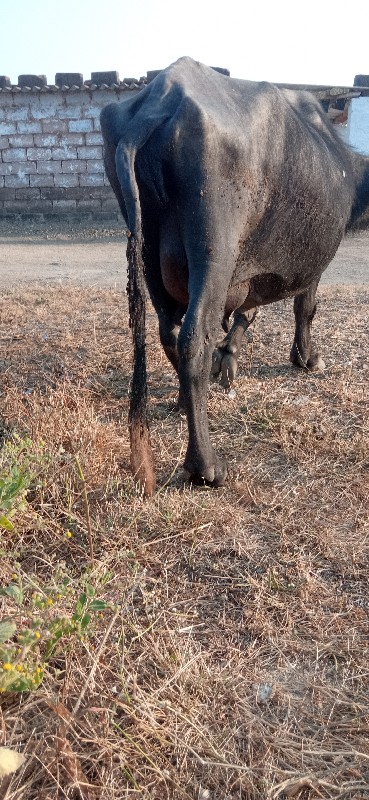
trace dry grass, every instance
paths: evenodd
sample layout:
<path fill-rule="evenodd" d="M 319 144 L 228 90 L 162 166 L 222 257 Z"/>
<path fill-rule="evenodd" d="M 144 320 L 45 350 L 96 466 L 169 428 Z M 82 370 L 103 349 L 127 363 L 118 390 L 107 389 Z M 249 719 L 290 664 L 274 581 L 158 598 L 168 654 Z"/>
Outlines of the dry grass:
<path fill-rule="evenodd" d="M 299 798 L 367 798 L 369 794 L 368 633 L 369 517 L 368 385 L 369 381 L 368 289 L 322 289 L 316 330 L 327 369 L 324 374 L 306 374 L 287 365 L 292 335 L 291 302 L 270 307 L 256 320 L 253 345 L 245 345 L 234 399 L 212 386 L 208 405 L 213 441 L 228 461 L 230 476 L 226 487 L 218 491 L 191 489 L 186 485 L 180 467 L 186 445 L 186 421 L 174 411 L 176 381 L 158 343 L 155 318 L 150 315 L 148 331 L 152 429 L 159 489 L 151 501 L 140 499 L 130 478 L 126 422 L 131 350 L 125 299 L 117 292 L 37 287 L 3 295 L 0 325 L 2 364 L 0 407 L 5 434 L 14 429 L 44 443 L 45 458 L 25 511 L 17 517 L 14 532 L 2 534 L 1 583 L 8 584 L 15 573 L 25 585 L 57 587 L 63 574 L 77 593 L 88 579 L 111 609 L 95 619 L 85 639 L 63 640 L 49 661 L 41 687 L 35 693 L 1 695 L 0 743 L 26 752 L 25 767 L 1 783 L 0 796 L 7 800 L 165 798 L 209 800 Z M 2 597 L 0 612 L 22 616 L 9 598 Z M 89 522 L 81 478 L 76 467 L 77 456 L 86 480 Z M 68 597 L 58 600 L 55 613 L 68 613 Z M 74 531 L 71 540 L 64 538 L 67 526 Z"/>

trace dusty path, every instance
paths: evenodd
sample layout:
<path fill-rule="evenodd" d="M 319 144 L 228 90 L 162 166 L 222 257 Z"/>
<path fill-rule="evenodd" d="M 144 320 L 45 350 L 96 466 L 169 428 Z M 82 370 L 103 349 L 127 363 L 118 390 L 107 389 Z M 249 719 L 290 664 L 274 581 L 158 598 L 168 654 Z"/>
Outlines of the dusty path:
<path fill-rule="evenodd" d="M 17 228 L 6 230 L 0 227 L 0 288 L 14 287 L 21 283 L 44 282 L 55 284 L 94 286 L 123 288 L 126 282 L 125 263 L 125 239 L 119 226 L 108 230 L 89 229 L 85 230 L 57 229 L 31 230 Z M 363 232 L 353 237 L 347 237 L 339 248 L 335 258 L 323 276 L 322 283 L 327 285 L 342 284 L 360 285 L 369 283 L 369 232 Z"/>
<path fill-rule="evenodd" d="M 17 242 L 6 242 L 0 240 L 0 286 L 5 288 L 24 283 L 29 283 L 35 280 L 50 283 L 74 284 L 88 286 L 123 287 L 125 280 L 125 271 L 123 267 L 125 260 L 125 243 L 113 241 L 95 242 L 88 241 L 83 243 L 71 241 Z"/>

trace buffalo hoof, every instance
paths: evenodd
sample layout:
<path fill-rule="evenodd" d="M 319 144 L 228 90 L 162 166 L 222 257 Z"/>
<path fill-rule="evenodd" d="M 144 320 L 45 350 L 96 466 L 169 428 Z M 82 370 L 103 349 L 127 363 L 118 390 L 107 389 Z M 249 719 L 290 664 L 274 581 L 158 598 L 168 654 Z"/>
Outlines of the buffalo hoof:
<path fill-rule="evenodd" d="M 325 363 L 318 353 L 311 356 L 305 362 L 301 354 L 292 349 L 290 357 L 291 362 L 294 366 L 311 371 L 323 371 L 326 367 Z"/>
<path fill-rule="evenodd" d="M 214 350 L 212 358 L 211 379 L 213 381 L 219 381 L 221 386 L 226 389 L 230 387 L 236 377 L 237 371 L 237 359 L 236 354 L 220 347 Z"/>
<path fill-rule="evenodd" d="M 317 356 L 316 360 L 311 360 L 311 364 L 310 362 L 309 364 L 310 360 L 309 358 L 308 365 L 309 369 L 313 371 L 322 371 L 326 369 L 326 365 L 322 358 L 319 356 Z"/>
<path fill-rule="evenodd" d="M 213 488 L 218 488 L 224 485 L 227 475 L 227 469 L 225 461 L 217 458 L 214 467 L 201 470 L 198 470 L 192 466 L 187 462 L 185 462 L 184 468 L 189 477 L 189 482 L 194 485 L 199 486 L 207 486 Z"/>

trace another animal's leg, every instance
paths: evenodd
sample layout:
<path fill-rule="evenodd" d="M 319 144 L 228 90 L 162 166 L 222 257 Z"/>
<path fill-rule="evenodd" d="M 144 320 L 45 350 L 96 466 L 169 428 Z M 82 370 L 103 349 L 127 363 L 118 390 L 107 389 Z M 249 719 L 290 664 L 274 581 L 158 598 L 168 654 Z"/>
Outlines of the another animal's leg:
<path fill-rule="evenodd" d="M 312 322 L 316 312 L 316 304 L 315 300 L 316 292 L 319 281 L 318 280 L 302 293 L 296 296 L 294 300 L 294 305 L 295 323 L 296 323 L 294 340 L 290 354 L 290 359 L 293 364 L 300 367 L 311 370 L 324 369 L 325 365 L 312 343 L 311 336 L 311 330 Z"/>
<path fill-rule="evenodd" d="M 161 343 L 168 359 L 178 375 L 179 368 L 178 347 L 178 338 L 181 326 L 181 320 L 184 312 L 179 307 L 173 308 L 169 302 L 168 307 L 165 311 L 162 306 L 158 311 L 159 327 L 159 334 Z M 185 409 L 184 399 L 180 386 L 178 400 L 178 409 Z"/>
<path fill-rule="evenodd" d="M 222 387 L 229 388 L 236 376 L 239 356 L 244 333 L 254 320 L 258 310 L 254 308 L 243 311 L 241 307 L 234 314 L 234 321 L 232 326 L 222 342 L 215 349 L 212 356 L 211 379 L 216 381 L 220 375 L 220 383 Z"/>
<path fill-rule="evenodd" d="M 178 375 L 178 340 L 179 332 L 181 329 L 181 322 L 183 314 L 179 310 L 175 309 L 166 308 L 165 311 L 162 306 L 158 312 L 160 341 L 167 357 Z"/>

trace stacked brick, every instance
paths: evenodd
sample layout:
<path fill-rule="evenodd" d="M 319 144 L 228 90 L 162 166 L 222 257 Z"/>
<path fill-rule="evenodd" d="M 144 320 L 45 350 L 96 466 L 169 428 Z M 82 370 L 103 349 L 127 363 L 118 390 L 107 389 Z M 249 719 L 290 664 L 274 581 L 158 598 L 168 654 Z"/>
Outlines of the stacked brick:
<path fill-rule="evenodd" d="M 92 73 L 92 80 L 84 83 L 82 77 L 77 74 L 73 75 L 73 86 L 65 85 L 69 75 L 57 74 L 56 81 L 59 85 L 47 86 L 45 76 L 20 76 L 18 86 L 7 85 L 8 79 L 0 76 L 0 216 L 19 214 L 55 214 L 60 212 L 93 214 L 104 217 L 118 214 L 118 205 L 104 172 L 103 157 L 103 144 L 99 122 L 101 108 L 110 102 L 124 100 L 128 93 L 140 91 L 142 84 L 129 79 L 119 83 L 118 73 L 101 74 L 105 80 L 114 79 L 115 83 L 97 83 L 100 73 Z"/>

